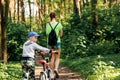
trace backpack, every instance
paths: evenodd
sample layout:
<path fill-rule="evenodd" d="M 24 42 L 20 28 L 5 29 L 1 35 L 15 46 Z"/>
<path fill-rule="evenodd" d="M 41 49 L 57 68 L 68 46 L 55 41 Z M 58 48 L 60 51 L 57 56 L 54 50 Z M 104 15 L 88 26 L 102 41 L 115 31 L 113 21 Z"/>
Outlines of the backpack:
<path fill-rule="evenodd" d="M 50 23 L 49 24 L 52 30 L 51 31 L 49 34 L 48 39 L 48 45 L 53 46 L 55 46 L 57 43 L 57 36 L 55 30 L 55 29 L 59 23 L 57 23 L 57 24 L 54 28 L 54 30 L 52 27 Z"/>

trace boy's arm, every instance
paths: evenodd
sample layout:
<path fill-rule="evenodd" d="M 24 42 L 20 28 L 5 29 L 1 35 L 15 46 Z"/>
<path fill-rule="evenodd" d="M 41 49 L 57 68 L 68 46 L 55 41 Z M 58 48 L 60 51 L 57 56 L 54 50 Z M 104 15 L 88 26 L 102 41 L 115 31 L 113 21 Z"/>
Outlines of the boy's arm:
<path fill-rule="evenodd" d="M 35 48 L 38 50 L 43 51 L 43 55 L 45 51 L 45 53 L 46 55 L 46 51 L 48 53 L 58 53 L 58 51 L 56 50 L 49 49 L 41 46 L 36 43 L 35 44 Z"/>
<path fill-rule="evenodd" d="M 35 49 L 35 50 L 39 50 L 45 52 L 51 53 L 52 51 L 52 50 L 45 47 L 43 47 L 39 45 L 36 43 L 33 44 L 33 45 Z"/>

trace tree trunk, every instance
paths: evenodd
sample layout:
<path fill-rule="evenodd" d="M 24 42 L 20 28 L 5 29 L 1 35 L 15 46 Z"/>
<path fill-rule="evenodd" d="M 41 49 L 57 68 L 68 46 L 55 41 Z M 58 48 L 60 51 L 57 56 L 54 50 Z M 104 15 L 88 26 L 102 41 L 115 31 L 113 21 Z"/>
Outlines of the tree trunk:
<path fill-rule="evenodd" d="M 96 11 L 97 11 L 97 0 L 92 0 L 92 10 L 93 22 L 93 26 L 96 27 L 98 26 L 98 15 Z"/>
<path fill-rule="evenodd" d="M 16 14 L 15 16 L 16 12 L 16 0 L 14 0 L 14 13 L 13 17 L 14 23 L 16 20 Z"/>
<path fill-rule="evenodd" d="M 1 47 L 1 39 L 2 41 L 1 37 L 2 39 L 1 34 L 1 23 L 2 19 L 1 21 L 1 16 L 2 4 L 0 0 L 0 60 L 4 59 L 3 58 L 2 55 L 3 57 Z"/>
<path fill-rule="evenodd" d="M 12 20 L 12 18 L 14 11 L 14 2 L 15 4 L 14 0 L 10 0 L 9 7 L 9 14 L 8 14 L 10 19 Z"/>
<path fill-rule="evenodd" d="M 17 15 L 18 21 L 20 21 L 19 16 L 19 2 L 21 1 L 17 0 Z"/>
<path fill-rule="evenodd" d="M 32 23 L 31 11 L 31 4 L 30 0 L 28 0 L 29 7 L 29 11 L 30 15 L 29 13 L 30 21 L 30 31 L 32 31 L 31 25 Z"/>
<path fill-rule="evenodd" d="M 80 12 L 80 14 L 79 12 L 81 18 L 82 10 L 82 0 L 80 0 L 79 3 L 80 10 L 79 8 Z"/>
<path fill-rule="evenodd" d="M 23 0 L 21 0 L 21 9 L 22 21 L 23 22 L 25 23 L 25 11 L 24 4 Z"/>
<path fill-rule="evenodd" d="M 80 14 L 80 9 L 79 0 L 73 0 L 74 4 L 74 13 L 79 14 Z"/>
<path fill-rule="evenodd" d="M 9 5 L 9 0 L 2 0 L 1 2 L 0 0 L 1 10 L 1 38 L 2 36 L 1 41 L 1 48 L 4 60 L 5 65 L 7 62 L 7 58 L 8 60 L 7 55 L 7 44 L 6 35 L 7 21 L 8 17 Z"/>
<path fill-rule="evenodd" d="M 39 1 L 36 1 L 38 9 L 37 13 L 35 14 L 37 14 L 36 17 L 36 24 L 37 22 L 39 27 L 41 27 L 42 22 L 41 13 L 41 0 L 37 0 Z"/>

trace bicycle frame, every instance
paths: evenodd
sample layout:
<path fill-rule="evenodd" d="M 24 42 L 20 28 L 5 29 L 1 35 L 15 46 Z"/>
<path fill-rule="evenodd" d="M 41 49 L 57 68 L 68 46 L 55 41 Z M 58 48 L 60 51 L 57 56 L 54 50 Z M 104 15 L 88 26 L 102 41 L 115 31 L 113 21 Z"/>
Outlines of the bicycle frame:
<path fill-rule="evenodd" d="M 47 57 L 48 58 L 44 57 L 45 56 L 41 54 L 41 55 L 43 59 L 39 60 L 39 64 L 42 64 L 43 68 L 43 71 L 40 72 L 40 78 L 44 76 L 44 79 L 43 78 L 39 80 L 52 80 L 51 79 L 51 70 L 49 66 L 49 58 Z M 49 53 L 45 53 L 43 54 L 47 54 Z"/>

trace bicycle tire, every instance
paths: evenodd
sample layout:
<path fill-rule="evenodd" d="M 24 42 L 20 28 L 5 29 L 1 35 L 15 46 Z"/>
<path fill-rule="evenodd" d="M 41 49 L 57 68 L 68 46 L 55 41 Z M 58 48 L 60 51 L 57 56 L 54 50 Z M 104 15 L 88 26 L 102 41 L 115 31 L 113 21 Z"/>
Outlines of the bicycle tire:
<path fill-rule="evenodd" d="M 43 72 L 41 72 L 39 78 L 39 80 L 47 80 L 47 77 L 45 73 Z"/>
<path fill-rule="evenodd" d="M 55 76 L 53 76 L 51 70 L 50 70 L 48 74 L 49 75 L 48 79 L 49 77 L 49 80 L 56 80 Z"/>

